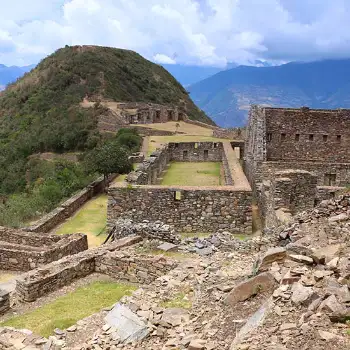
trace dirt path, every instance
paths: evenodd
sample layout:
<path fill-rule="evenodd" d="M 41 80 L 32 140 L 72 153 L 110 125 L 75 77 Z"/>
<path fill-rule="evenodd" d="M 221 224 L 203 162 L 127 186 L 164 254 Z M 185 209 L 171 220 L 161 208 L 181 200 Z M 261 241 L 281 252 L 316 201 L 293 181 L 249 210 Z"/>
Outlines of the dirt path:
<path fill-rule="evenodd" d="M 227 154 L 229 168 L 232 174 L 234 186 L 248 188 L 246 189 L 250 189 L 250 185 L 243 171 L 243 170 L 236 153 L 233 149 L 229 141 L 225 141 L 224 143 L 223 141 L 223 146 L 226 154 Z"/>

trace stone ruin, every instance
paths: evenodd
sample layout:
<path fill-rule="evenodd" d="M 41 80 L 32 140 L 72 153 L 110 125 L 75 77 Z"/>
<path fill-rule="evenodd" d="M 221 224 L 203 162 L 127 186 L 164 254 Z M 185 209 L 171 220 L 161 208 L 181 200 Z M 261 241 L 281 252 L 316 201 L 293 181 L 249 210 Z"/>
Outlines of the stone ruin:
<path fill-rule="evenodd" d="M 147 220 L 139 223 L 135 223 L 130 219 L 120 219 L 115 222 L 115 225 L 106 241 L 110 240 L 112 241 L 117 240 L 123 237 L 138 235 L 146 238 L 153 239 L 159 239 L 166 242 L 175 243 L 179 243 L 179 236 L 175 232 L 174 228 L 160 221 L 151 222 Z"/>
<path fill-rule="evenodd" d="M 280 221 L 279 217 L 286 217 L 282 212 L 289 211 L 293 215 L 301 210 L 313 207 L 322 200 L 334 197 L 335 193 L 343 190 L 350 182 L 350 151 L 349 147 L 350 133 L 350 110 L 343 109 L 333 110 L 320 110 L 303 107 L 299 109 L 287 108 L 277 108 L 254 106 L 250 109 L 244 153 L 244 169 L 265 219 L 268 215 L 265 225 L 270 226 L 278 225 Z M 279 212 L 274 214 L 273 206 Z"/>
<path fill-rule="evenodd" d="M 88 249 L 87 237 L 82 234 L 74 234 L 61 236 L 55 235 L 32 233 L 26 232 L 3 227 L 0 227 L 0 270 L 7 271 L 28 271 L 56 260 L 58 260 L 65 256 L 73 255 L 80 252 Z"/>
<path fill-rule="evenodd" d="M 235 337 L 229 349 L 272 349 L 295 350 L 306 346 L 322 350 L 350 348 L 343 334 L 342 322 L 350 315 L 349 268 L 350 200 L 347 194 L 337 199 L 331 198 L 348 183 L 349 141 L 347 111 L 279 109 L 252 107 L 245 146 L 240 143 L 174 143 L 156 152 L 128 177 L 128 183 L 111 187 L 109 191 L 108 218 L 110 227 L 114 227 L 113 242 L 88 251 L 86 237 L 81 234 L 61 237 L 0 228 L 0 269 L 16 269 L 27 272 L 18 277 L 15 294 L 19 302 L 32 302 L 79 279 L 96 272 L 124 281 L 146 286 L 115 306 L 111 312 L 119 319 L 127 315 L 142 322 L 144 336 L 133 340 L 146 339 L 141 348 L 158 349 L 161 342 L 183 349 L 199 350 L 220 348 L 228 349 L 227 337 L 230 341 Z M 224 164 L 225 185 L 220 188 L 187 188 L 179 186 L 160 186 L 157 181 L 170 160 L 185 161 L 220 161 Z M 167 293 L 181 285 L 189 281 L 200 303 L 190 311 L 146 306 L 160 296 L 154 291 L 168 285 Z M 198 253 L 197 266 L 187 266 L 161 256 L 137 254 L 130 247 L 144 241 L 169 242 L 165 250 L 174 248 L 181 253 Z M 226 313 L 244 309 L 260 295 L 261 288 L 268 297 L 262 305 L 246 319 L 236 321 L 245 325 L 237 332 L 231 332 L 213 348 L 209 337 L 224 330 Z M 135 348 L 135 344 L 127 345 L 120 334 L 109 325 L 105 325 L 100 334 L 94 336 L 88 346 L 95 344 L 103 348 L 123 347 L 127 350 Z M 254 193 L 265 225 L 263 235 L 243 241 L 231 237 L 233 232 L 251 232 L 251 207 Z M 259 256 L 248 279 L 247 272 L 251 266 L 244 265 L 245 279 L 235 279 L 233 284 L 227 284 L 228 276 L 224 263 L 237 255 L 236 264 L 252 257 L 257 252 Z M 13 295 L 7 291 L 0 290 L 0 314 L 10 312 Z M 234 160 L 244 160 L 245 171 L 252 186 L 236 186 L 240 175 Z M 197 232 L 206 231 L 212 233 L 206 238 L 192 237 L 180 240 L 174 229 L 180 231 Z M 33 337 L 38 344 L 60 345 L 64 346 L 68 330 L 57 336 L 63 338 L 56 343 Z M 2 336 L 10 337 L 17 330 L 0 329 L 0 348 L 3 344 Z M 235 146 L 242 148 L 240 158 L 231 156 Z M 192 333 L 206 334 L 207 340 L 191 338 Z M 214 315 L 219 315 L 220 323 L 212 324 Z M 343 127 L 333 126 L 332 117 Z M 325 125 L 331 125 L 332 134 L 328 133 Z M 298 124 L 301 118 L 306 118 L 306 124 Z M 202 318 L 205 313 L 212 315 L 210 319 Z M 167 328 L 172 336 L 166 340 Z M 300 145 L 308 151 L 302 153 Z"/>
<path fill-rule="evenodd" d="M 107 224 L 109 232 L 120 219 L 131 219 L 135 224 L 147 220 L 154 222 L 159 220 L 165 224 L 174 226 L 178 232 L 207 232 L 214 233 L 221 229 L 236 233 L 252 233 L 252 193 L 251 188 L 244 174 L 231 143 L 227 142 L 186 142 L 170 143 L 166 146 L 154 152 L 134 171 L 128 175 L 125 183 L 115 183 L 108 189 L 108 199 Z M 160 184 L 160 179 L 163 173 L 167 168 L 171 161 L 184 162 L 222 162 L 224 184 L 219 186 L 165 186 Z"/>

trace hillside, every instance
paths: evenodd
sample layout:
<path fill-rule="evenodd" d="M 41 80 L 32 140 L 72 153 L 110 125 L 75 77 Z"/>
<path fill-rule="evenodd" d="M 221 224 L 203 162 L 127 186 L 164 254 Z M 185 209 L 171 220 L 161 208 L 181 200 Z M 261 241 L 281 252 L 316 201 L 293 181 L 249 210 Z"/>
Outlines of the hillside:
<path fill-rule="evenodd" d="M 260 104 L 270 106 L 293 107 L 308 106 L 314 108 L 350 108 L 350 60 L 328 60 L 324 61 L 305 63 L 293 63 L 272 67 L 259 67 L 243 66 L 220 72 L 188 88 L 193 99 L 219 126 L 240 126 L 245 124 L 247 113 L 251 104 Z"/>
<path fill-rule="evenodd" d="M 24 188 L 24 178 L 16 175 L 24 172 L 26 160 L 29 155 L 39 152 L 65 152 L 93 148 L 99 140 L 96 116 L 102 112 L 95 108 L 86 109 L 80 108 L 79 104 L 86 95 L 90 100 L 103 99 L 118 101 L 139 101 L 166 104 L 178 104 L 184 101 L 190 118 L 206 122 L 212 122 L 193 103 L 183 87 L 162 67 L 146 60 L 135 52 L 111 48 L 91 46 L 82 46 L 71 47 L 67 46 L 51 55 L 38 64 L 38 66 L 0 93 L 0 192 L 11 193 L 18 188 Z M 5 185 L 11 176 L 18 177 L 17 184 Z"/>
<path fill-rule="evenodd" d="M 48 196 L 54 197 L 50 205 L 69 192 L 55 194 L 51 183 L 58 192 L 69 187 L 66 183 L 61 189 L 56 185 L 72 181 L 71 189 L 77 189 L 95 174 L 85 174 L 81 166 L 67 161 L 62 165 L 59 161 L 54 166 L 30 161 L 31 155 L 46 152 L 62 153 L 79 151 L 83 152 L 91 150 L 101 143 L 101 136 L 97 129 L 97 116 L 104 112 L 104 107 L 82 108 L 80 104 L 86 96 L 91 100 L 139 101 L 166 104 L 186 104 L 188 117 L 199 120 L 212 123 L 209 118 L 195 106 L 182 86 L 162 67 L 146 60 L 135 52 L 104 47 L 86 46 L 62 48 L 39 63 L 37 67 L 0 92 L 0 199 L 5 198 L 8 207 L 17 208 L 23 201 L 23 196 L 35 197 L 37 186 L 45 182 L 45 190 Z M 35 205 L 27 203 L 23 209 Z M 0 202 L 0 212 L 4 210 Z M 29 176 L 32 182 L 28 186 Z M 13 194 L 20 195 L 19 200 Z"/>

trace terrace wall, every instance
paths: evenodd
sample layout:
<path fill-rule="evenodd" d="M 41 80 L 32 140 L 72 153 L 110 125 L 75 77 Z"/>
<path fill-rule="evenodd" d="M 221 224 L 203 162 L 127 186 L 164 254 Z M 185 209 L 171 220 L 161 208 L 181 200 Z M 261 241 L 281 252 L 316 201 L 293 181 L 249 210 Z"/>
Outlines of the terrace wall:
<path fill-rule="evenodd" d="M 32 302 L 41 297 L 71 283 L 75 280 L 86 276 L 94 272 L 99 272 L 124 281 L 140 283 L 149 283 L 176 266 L 174 262 L 159 256 L 158 257 L 142 255 L 133 256 L 125 252 L 118 252 L 118 250 L 136 243 L 143 239 L 138 236 L 131 236 L 114 242 L 108 245 L 89 250 L 72 256 L 68 256 L 64 258 L 40 268 L 33 270 L 21 276 L 17 279 L 16 292 L 20 300 L 28 302 Z"/>
<path fill-rule="evenodd" d="M 115 224 L 118 219 L 123 218 L 131 219 L 135 222 L 140 222 L 144 220 L 154 221 L 159 220 L 167 224 L 174 225 L 178 232 L 204 232 L 213 233 L 220 229 L 227 230 L 231 232 L 240 232 L 251 233 L 252 225 L 252 214 L 251 210 L 252 198 L 252 194 L 250 190 L 245 188 L 240 189 L 232 186 L 222 187 L 175 187 L 153 186 L 134 186 L 130 188 L 120 185 L 115 185 L 109 189 L 108 212 L 108 227 L 111 229 Z"/>
<path fill-rule="evenodd" d="M 112 252 L 96 258 L 95 265 L 96 272 L 102 273 L 121 281 L 144 284 L 148 284 L 152 282 L 157 278 L 165 274 L 176 266 L 175 262 L 164 258 L 163 256 L 131 255 L 124 252 Z"/>
<path fill-rule="evenodd" d="M 26 231 L 33 232 L 40 232 L 45 233 L 50 231 L 60 224 L 68 218 L 90 199 L 96 195 L 104 191 L 105 183 L 104 179 L 105 178 L 101 177 L 93 182 L 85 188 L 67 200 L 58 207 L 53 210 L 49 213 L 45 215 L 37 221 L 30 226 L 25 228 Z M 108 183 L 114 180 L 117 175 L 111 175 L 108 179 Z"/>
<path fill-rule="evenodd" d="M 61 236 L 50 236 L 24 232 L 0 227 L 0 270 L 28 271 L 56 260 L 68 255 L 73 255 L 88 249 L 87 237 L 82 234 L 77 234 Z"/>

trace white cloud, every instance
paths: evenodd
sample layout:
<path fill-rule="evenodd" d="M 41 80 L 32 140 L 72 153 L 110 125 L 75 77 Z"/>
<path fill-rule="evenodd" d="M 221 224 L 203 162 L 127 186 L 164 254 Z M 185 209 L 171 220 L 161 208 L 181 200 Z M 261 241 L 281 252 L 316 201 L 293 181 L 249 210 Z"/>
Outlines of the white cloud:
<path fill-rule="evenodd" d="M 31 0 L 29 7 L 27 0 L 13 0 L 2 4 L 0 15 L 0 63 L 9 64 L 28 64 L 36 62 L 56 49 L 65 45 L 80 45 L 84 44 L 101 45 L 125 48 L 137 51 L 148 59 L 165 62 L 224 66 L 228 62 L 246 63 L 257 59 L 283 61 L 303 59 L 350 57 L 350 1 L 344 0 L 166 0 Z"/>
<path fill-rule="evenodd" d="M 176 64 L 176 61 L 168 56 L 163 54 L 156 54 L 153 58 L 155 62 L 163 64 Z"/>

